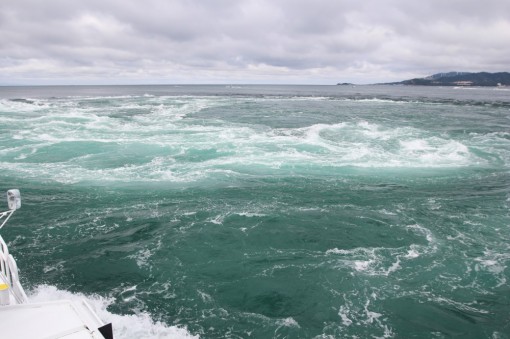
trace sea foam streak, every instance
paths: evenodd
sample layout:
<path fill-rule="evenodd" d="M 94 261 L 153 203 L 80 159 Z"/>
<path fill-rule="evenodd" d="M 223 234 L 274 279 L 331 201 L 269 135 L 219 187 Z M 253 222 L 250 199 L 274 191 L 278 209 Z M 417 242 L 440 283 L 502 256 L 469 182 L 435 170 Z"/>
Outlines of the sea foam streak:
<path fill-rule="evenodd" d="M 59 101 L 38 105 L 14 102 L 7 108 L 18 113 L 8 117 L 7 124 L 11 127 L 12 139 L 19 140 L 18 146 L 0 150 L 4 158 L 14 160 L 0 162 L 0 169 L 23 173 L 28 178 L 43 178 L 65 183 L 104 181 L 154 181 L 195 182 L 212 177 L 274 173 L 305 175 L 311 170 L 325 172 L 346 167 L 375 168 L 451 168 L 485 164 L 488 160 L 473 154 L 468 143 L 475 140 L 453 140 L 443 136 L 430 135 L 427 131 L 412 127 L 395 127 L 366 121 L 311 124 L 305 127 L 277 127 L 271 128 L 212 119 L 195 118 L 192 114 L 230 103 L 226 98 L 180 97 L 174 98 L 158 97 L 110 98 L 111 106 L 94 106 L 95 100 L 76 99 L 75 105 Z M 52 161 L 46 157 L 43 164 L 38 163 L 44 154 L 57 154 Z M 104 157 L 106 153 L 115 154 L 115 157 Z"/>
<path fill-rule="evenodd" d="M 145 313 L 141 313 L 130 315 L 120 315 L 109 312 L 107 307 L 112 304 L 112 300 L 98 296 L 86 296 L 80 293 L 74 293 L 64 290 L 60 290 L 53 286 L 43 285 L 39 285 L 29 293 L 29 298 L 32 303 L 52 301 L 62 299 L 74 301 L 79 301 L 85 299 L 104 322 L 113 324 L 114 336 L 119 339 L 129 339 L 172 338 L 180 339 L 199 338 L 199 336 L 195 336 L 189 333 L 186 329 L 175 326 L 169 326 L 161 322 L 153 320 L 149 314 Z"/>

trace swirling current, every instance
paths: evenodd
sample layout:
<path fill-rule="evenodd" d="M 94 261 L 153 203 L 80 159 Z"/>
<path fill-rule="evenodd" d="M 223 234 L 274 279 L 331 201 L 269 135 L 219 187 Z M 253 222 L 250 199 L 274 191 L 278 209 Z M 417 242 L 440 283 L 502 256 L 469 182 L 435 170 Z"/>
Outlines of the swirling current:
<path fill-rule="evenodd" d="M 22 282 L 33 300 L 86 297 L 102 317 L 112 321 L 117 338 L 201 337 L 208 338 L 510 338 L 510 90 L 503 88 L 447 88 L 391 86 L 187 86 L 0 87 L 0 189 L 20 188 L 23 206 L 1 232 L 20 268 Z"/>

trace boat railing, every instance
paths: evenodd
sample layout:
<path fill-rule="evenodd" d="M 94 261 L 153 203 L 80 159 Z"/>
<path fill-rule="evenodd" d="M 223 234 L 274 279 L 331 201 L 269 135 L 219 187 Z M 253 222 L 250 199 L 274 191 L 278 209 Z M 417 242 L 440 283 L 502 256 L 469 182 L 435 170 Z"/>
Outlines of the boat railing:
<path fill-rule="evenodd" d="M 10 294 L 14 296 L 17 304 L 27 303 L 27 297 L 25 292 L 19 280 L 18 268 L 15 260 L 11 254 L 9 254 L 8 248 L 5 242 L 0 235 L 0 280 L 3 280 L 8 286 Z"/>
<path fill-rule="evenodd" d="M 97 315 L 86 300 L 75 302 L 64 300 L 49 302 L 29 303 L 27 296 L 19 280 L 18 268 L 15 260 L 9 252 L 7 244 L 0 234 L 0 310 L 2 314 L 2 319 L 7 319 L 0 327 L 0 338 L 43 338 L 62 338 L 66 337 L 81 338 L 96 338 L 113 339 L 113 328 L 111 323 L 105 324 Z M 15 211 L 21 207 L 21 199 L 19 190 L 11 188 L 7 193 L 9 211 L 0 212 L 0 230 L 4 226 Z M 37 328 L 33 329 L 23 324 L 32 317 L 36 319 L 35 324 L 44 328 L 46 335 L 36 336 Z M 18 335 L 21 331 L 23 335 Z"/>
<path fill-rule="evenodd" d="M 15 260 L 9 252 L 7 245 L 0 235 L 0 284 L 3 285 L 0 293 L 5 293 L 5 283 L 9 294 L 13 296 L 16 303 L 19 304 L 26 303 L 28 298 L 19 280 L 18 268 Z M 9 211 L 3 212 L 0 213 L 0 223 L 4 217 L 5 219 L 0 225 L 0 229 L 3 227 L 12 215 L 21 205 L 19 190 L 9 190 L 7 193 Z M 10 300 L 10 296 L 9 298 L 6 300 Z"/>

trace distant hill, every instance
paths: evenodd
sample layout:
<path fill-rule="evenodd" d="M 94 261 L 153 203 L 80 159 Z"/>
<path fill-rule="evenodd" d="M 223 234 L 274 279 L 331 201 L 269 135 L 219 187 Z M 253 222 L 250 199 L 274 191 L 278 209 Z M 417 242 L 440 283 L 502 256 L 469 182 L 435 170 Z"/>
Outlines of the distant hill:
<path fill-rule="evenodd" d="M 447 73 L 439 73 L 423 78 L 418 78 L 391 83 L 389 84 L 410 85 L 437 86 L 510 86 L 510 73 L 506 72 L 491 73 L 485 72 L 474 73 L 466 72 L 449 72 Z"/>

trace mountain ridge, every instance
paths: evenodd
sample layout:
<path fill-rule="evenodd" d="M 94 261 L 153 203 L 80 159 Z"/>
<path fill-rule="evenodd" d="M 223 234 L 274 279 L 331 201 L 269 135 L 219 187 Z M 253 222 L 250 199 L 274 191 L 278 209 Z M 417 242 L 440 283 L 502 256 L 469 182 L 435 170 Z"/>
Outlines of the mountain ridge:
<path fill-rule="evenodd" d="M 510 72 L 495 72 L 497 73 L 481 72 L 474 73 L 472 72 L 448 72 L 446 73 L 438 73 L 422 78 L 415 78 L 398 82 L 386 83 L 384 84 L 401 85 L 410 85 L 433 86 L 510 86 Z"/>

